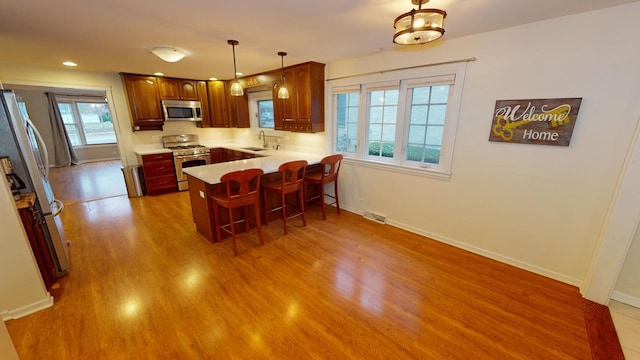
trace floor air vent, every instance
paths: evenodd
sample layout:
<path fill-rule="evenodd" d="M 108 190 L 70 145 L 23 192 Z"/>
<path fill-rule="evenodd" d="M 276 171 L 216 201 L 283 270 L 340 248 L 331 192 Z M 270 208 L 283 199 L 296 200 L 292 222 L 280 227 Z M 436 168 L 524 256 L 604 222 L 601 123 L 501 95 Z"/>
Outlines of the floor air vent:
<path fill-rule="evenodd" d="M 364 218 L 374 221 L 375 221 L 382 224 L 386 224 L 386 220 L 387 220 L 386 216 L 374 213 L 370 211 L 365 211 L 364 216 Z"/>

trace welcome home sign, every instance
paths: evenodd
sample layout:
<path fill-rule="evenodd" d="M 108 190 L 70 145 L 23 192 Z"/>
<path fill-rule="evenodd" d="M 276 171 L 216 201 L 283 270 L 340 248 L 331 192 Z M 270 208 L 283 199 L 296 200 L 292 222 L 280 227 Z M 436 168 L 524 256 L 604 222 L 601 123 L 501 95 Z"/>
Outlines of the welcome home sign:
<path fill-rule="evenodd" d="M 558 99 L 501 100 L 496 101 L 489 141 L 546 145 L 569 146 L 582 98 L 560 98 Z"/>

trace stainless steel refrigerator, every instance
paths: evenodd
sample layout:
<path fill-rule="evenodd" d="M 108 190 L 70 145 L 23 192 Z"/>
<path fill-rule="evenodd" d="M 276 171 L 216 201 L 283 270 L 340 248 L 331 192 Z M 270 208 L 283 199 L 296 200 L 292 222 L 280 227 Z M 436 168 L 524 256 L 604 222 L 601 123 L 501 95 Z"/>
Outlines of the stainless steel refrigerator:
<path fill-rule="evenodd" d="M 37 198 L 35 206 L 40 217 L 39 222 L 45 235 L 56 269 L 56 276 L 60 277 L 68 274 L 69 269 L 68 250 L 68 244 L 59 214 L 64 210 L 64 204 L 55 198 L 49 182 L 49 164 L 46 146 L 38 130 L 28 118 L 22 116 L 15 94 L 12 90 L 0 90 L 0 157 L 8 157 L 12 163 L 16 176 L 20 178 L 24 184 L 24 189 L 20 190 L 22 193 L 31 192 L 35 193 Z"/>

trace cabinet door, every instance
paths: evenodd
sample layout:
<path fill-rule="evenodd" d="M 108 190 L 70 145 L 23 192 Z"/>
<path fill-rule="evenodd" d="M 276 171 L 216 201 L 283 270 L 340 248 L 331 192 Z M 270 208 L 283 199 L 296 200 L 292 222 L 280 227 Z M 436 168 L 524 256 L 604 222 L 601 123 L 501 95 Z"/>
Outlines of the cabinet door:
<path fill-rule="evenodd" d="M 178 79 L 170 78 L 165 78 L 159 77 L 158 82 L 161 100 L 179 100 L 180 98 Z"/>
<path fill-rule="evenodd" d="M 284 123 L 282 110 L 283 106 L 283 99 L 279 99 L 277 96 L 281 81 L 277 80 L 272 82 L 272 95 L 274 114 L 274 130 L 284 130 Z"/>
<path fill-rule="evenodd" d="M 224 162 L 224 149 L 222 148 L 211 148 L 210 151 L 210 161 L 212 164 Z"/>
<path fill-rule="evenodd" d="M 289 93 L 289 99 L 281 99 L 282 110 L 282 116 L 285 122 L 292 121 L 296 121 L 298 116 L 297 117 L 298 110 L 297 97 L 296 74 L 295 68 L 286 68 L 284 71 L 284 84 L 287 88 Z"/>
<path fill-rule="evenodd" d="M 304 122 L 306 123 L 311 122 L 311 80 L 310 65 L 306 64 L 295 67 L 295 77 L 297 108 L 298 112 L 297 117 L 298 122 Z"/>
<path fill-rule="evenodd" d="M 228 97 L 231 110 L 231 126 L 241 128 L 250 128 L 250 123 L 248 97 L 246 90 L 244 96 L 231 96 L 229 93 Z"/>
<path fill-rule="evenodd" d="M 210 115 L 210 127 L 229 127 L 229 117 L 225 82 L 221 81 L 207 81 L 207 87 Z"/>
<path fill-rule="evenodd" d="M 200 127 L 211 127 L 211 118 L 209 106 L 207 87 L 206 81 L 197 81 L 196 85 L 197 89 L 198 99 L 201 104 L 202 118 L 202 122 L 197 124 Z"/>
<path fill-rule="evenodd" d="M 178 81 L 179 93 L 180 99 L 184 100 L 188 100 L 195 101 L 199 100 L 198 95 L 197 81 L 180 79 Z"/>
<path fill-rule="evenodd" d="M 159 91 L 156 77 L 150 76 L 131 74 L 122 74 L 125 85 L 133 123 L 134 130 L 162 130 L 163 120 Z"/>

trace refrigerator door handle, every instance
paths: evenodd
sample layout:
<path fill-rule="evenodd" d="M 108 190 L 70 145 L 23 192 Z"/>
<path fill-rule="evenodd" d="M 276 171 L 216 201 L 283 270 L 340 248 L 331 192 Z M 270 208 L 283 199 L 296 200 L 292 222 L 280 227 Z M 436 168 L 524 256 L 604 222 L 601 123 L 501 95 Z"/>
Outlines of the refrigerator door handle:
<path fill-rule="evenodd" d="M 63 211 L 64 207 L 64 203 L 61 201 L 57 199 L 55 199 L 52 201 L 56 204 L 56 208 L 57 208 L 52 214 L 53 217 L 57 216 Z"/>
<path fill-rule="evenodd" d="M 36 127 L 30 119 L 25 118 L 26 123 L 30 126 L 37 139 L 38 145 L 38 150 L 41 152 L 40 157 L 43 162 L 44 172 L 43 176 L 48 182 L 49 178 L 49 166 L 48 151 L 45 144 L 44 140 L 39 132 Z"/>

